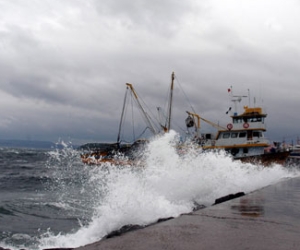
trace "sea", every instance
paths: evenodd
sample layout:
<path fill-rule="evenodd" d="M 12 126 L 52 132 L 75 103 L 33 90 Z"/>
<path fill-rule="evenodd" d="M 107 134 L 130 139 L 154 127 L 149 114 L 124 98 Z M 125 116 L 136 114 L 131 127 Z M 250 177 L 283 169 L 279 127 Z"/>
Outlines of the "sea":
<path fill-rule="evenodd" d="M 144 226 L 154 223 L 160 219 L 179 216 L 184 213 L 192 212 L 196 206 L 202 205 L 208 207 L 212 205 L 216 199 L 229 194 L 241 192 L 249 193 L 284 180 L 300 176 L 299 167 L 295 165 L 284 167 L 275 164 L 269 167 L 234 161 L 224 152 L 200 152 L 196 147 L 190 147 L 180 154 L 174 145 L 178 143 L 179 135 L 172 131 L 167 134 L 151 140 L 144 153 L 142 165 L 132 166 L 118 166 L 107 164 L 102 166 L 84 165 L 79 157 L 82 152 L 72 147 L 72 143 L 65 143 L 63 148 L 42 149 L 22 148 L 0 148 L 0 247 L 16 250 L 23 249 L 37 250 L 49 248 L 73 248 L 89 244 L 100 240 L 110 233 L 127 225 L 137 225 Z"/>

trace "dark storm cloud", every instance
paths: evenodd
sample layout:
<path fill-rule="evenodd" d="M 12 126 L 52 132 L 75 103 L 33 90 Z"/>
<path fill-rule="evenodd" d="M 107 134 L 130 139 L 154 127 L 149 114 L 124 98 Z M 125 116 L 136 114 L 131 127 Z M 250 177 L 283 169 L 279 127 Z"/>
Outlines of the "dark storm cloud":
<path fill-rule="evenodd" d="M 297 134 L 297 126 L 284 127 L 284 119 L 295 119 L 294 124 L 298 124 L 297 115 L 299 67 L 299 39 L 297 31 L 299 5 L 293 2 L 283 4 L 279 1 L 263 0 L 263 4 L 253 1 L 233 1 L 230 5 L 220 0 L 196 1 L 137 1 L 121 0 L 99 1 L 94 0 L 80 1 L 40 1 L 0 0 L 1 11 L 0 19 L 0 101 L 2 105 L 0 127 L 0 135 L 37 139 L 42 138 L 49 138 L 53 140 L 64 135 L 83 140 L 115 140 L 125 91 L 125 82 L 132 83 L 143 100 L 155 113 L 157 106 L 165 106 L 172 70 L 176 73 L 173 121 L 184 126 L 185 110 L 190 110 L 190 104 L 204 117 L 215 122 L 225 123 L 229 120 L 225 113 L 231 103 L 227 94 L 227 87 L 232 86 L 236 94 L 247 94 L 247 90 L 251 89 L 251 103 L 256 96 L 257 105 L 262 104 L 267 108 L 271 137 L 279 135 L 281 137 L 287 132 Z M 181 94 L 179 83 L 189 100 Z M 249 99 L 245 99 L 243 105 L 247 105 Z"/>
<path fill-rule="evenodd" d="M 95 1 L 95 5 L 100 15 L 108 16 L 120 21 L 124 28 L 146 30 L 152 33 L 156 33 L 161 36 L 173 36 L 180 28 L 180 24 L 183 18 L 191 12 L 193 11 L 193 5 L 194 1 L 167 0 L 163 1 L 155 0 L 156 1 L 138 0 L 125 0 L 123 1 L 114 0 L 102 2 Z"/>

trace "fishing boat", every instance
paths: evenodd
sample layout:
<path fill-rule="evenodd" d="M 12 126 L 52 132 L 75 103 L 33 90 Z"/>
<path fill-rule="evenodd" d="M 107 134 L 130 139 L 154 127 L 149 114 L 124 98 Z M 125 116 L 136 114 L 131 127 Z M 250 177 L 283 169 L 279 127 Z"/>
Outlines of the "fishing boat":
<path fill-rule="evenodd" d="M 230 92 L 234 106 L 234 111 L 231 117 L 231 122 L 225 126 L 221 126 L 206 119 L 193 112 L 187 111 L 188 115 L 185 122 L 188 129 L 195 127 L 195 132 L 192 141 L 204 151 L 212 151 L 225 150 L 235 160 L 240 160 L 243 162 L 260 163 L 266 166 L 275 163 L 284 165 L 290 153 L 288 150 L 283 150 L 278 147 L 273 147 L 269 140 L 265 138 L 266 127 L 265 120 L 267 116 L 261 107 L 250 107 L 250 100 L 249 106 L 244 106 L 243 112 L 238 115 L 237 108 L 237 103 L 240 103 L 243 98 L 248 96 L 233 96 L 231 87 Z M 134 165 L 141 162 L 142 152 L 147 144 L 147 139 L 139 140 L 129 145 L 123 146 L 120 139 L 124 117 L 126 94 L 122 112 L 117 141 L 113 148 L 97 150 L 87 153 L 81 155 L 82 162 L 86 164 L 93 164 L 100 165 L 104 163 L 108 163 L 119 165 Z M 171 76 L 171 84 L 168 102 L 168 108 L 165 122 L 154 123 L 152 118 L 141 103 L 140 99 L 132 85 L 133 84 L 126 83 L 127 88 L 132 94 L 136 102 L 138 107 L 142 114 L 147 126 L 154 136 L 170 131 L 171 127 L 171 119 L 174 83 L 174 71 Z M 217 133 L 204 133 L 200 134 L 200 119 L 217 129 Z M 178 145 L 179 151 L 182 149 L 182 144 Z M 231 107 L 227 112 L 231 111 Z"/>
<path fill-rule="evenodd" d="M 243 112 L 239 114 L 237 113 L 236 109 L 231 117 L 232 119 L 230 123 L 223 127 L 208 120 L 203 118 L 196 114 L 188 111 L 188 116 L 186 119 L 186 125 L 188 128 L 192 127 L 196 128 L 197 133 L 194 139 L 202 148 L 204 150 L 224 150 L 233 157 L 234 160 L 240 160 L 243 162 L 260 163 L 266 166 L 275 163 L 283 165 L 290 153 L 288 150 L 279 150 L 279 148 L 271 147 L 271 143 L 265 138 L 264 134 L 266 131 L 266 126 L 265 121 L 267 114 L 263 112 L 262 107 L 252 107 L 244 106 Z M 198 135 L 200 127 L 200 120 L 203 120 L 218 129 L 216 134 L 209 133 Z M 241 101 L 242 98 L 247 96 L 231 96 L 235 99 L 231 100 L 236 103 Z"/>
<path fill-rule="evenodd" d="M 148 112 L 146 112 L 132 84 L 126 82 L 126 92 L 123 105 L 118 135 L 116 143 L 106 144 L 105 143 L 105 147 L 94 148 L 89 152 L 81 154 L 81 159 L 84 164 L 91 165 L 101 165 L 109 163 L 115 165 L 131 165 L 135 164 L 138 158 L 138 151 L 146 144 L 147 140 L 139 138 L 132 143 L 124 143 L 121 139 L 123 124 L 125 118 L 127 103 L 128 105 L 127 99 L 129 94 L 135 100 L 138 107 L 143 115 L 144 120 L 146 123 L 146 129 L 149 129 L 152 134 L 155 135 L 159 132 L 158 131 L 153 122 Z"/>
<path fill-rule="evenodd" d="M 148 142 L 147 140 L 139 139 L 134 142 L 133 144 L 129 145 L 125 145 L 121 146 L 116 144 L 112 144 L 113 146 L 104 147 L 95 149 L 91 152 L 81 154 L 81 159 L 84 164 L 89 165 L 100 165 L 109 164 L 121 166 L 125 166 L 140 165 L 141 160 L 142 156 L 141 153 L 144 149 Z"/>
<path fill-rule="evenodd" d="M 143 153 L 144 149 L 148 142 L 148 139 L 141 138 L 141 135 L 131 143 L 126 143 L 124 144 L 121 138 L 124 120 L 128 103 L 133 103 L 127 101 L 128 95 L 135 101 L 137 107 L 142 115 L 144 122 L 145 120 L 146 127 L 151 133 L 152 137 L 170 131 L 173 92 L 174 80 L 175 76 L 173 71 L 171 78 L 171 83 L 168 101 L 168 108 L 166 118 L 164 122 L 158 120 L 153 118 L 150 114 L 151 112 L 146 111 L 146 107 L 141 103 L 144 103 L 139 96 L 131 83 L 126 83 L 126 92 L 124 100 L 120 122 L 118 135 L 116 143 L 109 144 L 105 144 L 105 147 L 93 148 L 92 152 L 81 153 L 81 159 L 84 164 L 93 165 L 103 165 L 108 163 L 115 165 L 130 165 L 128 166 L 137 165 L 141 165 Z"/>

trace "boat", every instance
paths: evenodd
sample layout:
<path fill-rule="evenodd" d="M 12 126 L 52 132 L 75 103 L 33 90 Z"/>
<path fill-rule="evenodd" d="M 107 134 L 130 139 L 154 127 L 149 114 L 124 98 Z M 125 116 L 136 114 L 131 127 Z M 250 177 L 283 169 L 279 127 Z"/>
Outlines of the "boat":
<path fill-rule="evenodd" d="M 250 101 L 248 106 L 243 106 L 243 112 L 238 115 L 237 108 L 237 103 L 241 102 L 241 99 L 248 96 L 233 96 L 231 87 L 230 92 L 235 108 L 231 116 L 231 122 L 225 126 L 221 126 L 206 119 L 193 112 L 187 111 L 188 116 L 185 121 L 187 129 L 194 128 L 196 132 L 193 135 L 192 141 L 204 151 L 214 151 L 225 150 L 235 160 L 239 160 L 243 162 L 260 163 L 265 166 L 275 163 L 284 165 L 291 151 L 282 149 L 273 145 L 264 135 L 266 131 L 266 127 L 265 120 L 267 116 L 261 107 L 250 107 Z M 119 165 L 134 165 L 141 162 L 142 152 L 148 141 L 145 139 L 139 140 L 125 147 L 122 146 L 120 137 L 122 128 L 125 105 L 125 99 L 124 102 L 117 141 L 112 148 L 99 150 L 95 150 L 91 153 L 81 154 L 82 162 L 86 164 L 93 164 L 100 165 L 104 163 L 109 163 Z M 126 83 L 127 89 L 131 91 L 140 110 L 143 116 L 147 126 L 154 136 L 170 131 L 171 127 L 171 119 L 174 83 L 174 71 L 171 76 L 171 85 L 169 97 L 168 108 L 165 123 L 160 122 L 155 125 L 152 119 L 139 100 L 139 98 L 132 84 Z M 217 133 L 204 133 L 200 134 L 200 119 L 217 129 Z M 184 143 L 180 143 L 178 153 L 182 150 Z M 231 112 L 231 107 L 227 112 Z"/>
<path fill-rule="evenodd" d="M 140 148 L 143 148 L 147 141 L 146 139 L 138 139 L 131 143 L 123 143 L 121 138 L 123 123 L 124 122 L 127 105 L 128 104 L 127 99 L 129 94 L 136 102 L 137 106 L 143 115 L 143 118 L 146 124 L 146 129 L 149 129 L 152 134 L 154 135 L 158 134 L 158 130 L 155 126 L 152 119 L 146 111 L 139 99 L 140 99 L 137 94 L 132 84 L 126 82 L 126 92 L 123 104 L 122 112 L 119 127 L 117 142 L 109 144 L 105 142 L 104 147 L 94 148 L 90 150 L 92 152 L 86 152 L 81 154 L 81 159 L 84 164 L 89 165 L 102 165 L 106 164 L 121 165 L 132 165 L 136 163 L 138 158 L 138 152 Z M 82 146 L 85 148 L 85 145 Z"/>
<path fill-rule="evenodd" d="M 163 133 L 167 133 L 170 129 L 171 119 L 172 105 L 174 82 L 175 77 L 174 72 L 172 72 L 171 79 L 171 83 L 169 96 L 168 103 L 168 108 L 166 118 L 164 122 L 159 121 L 155 121 L 146 110 L 132 84 L 126 82 L 126 90 L 119 127 L 118 135 L 116 143 L 109 144 L 105 144 L 105 147 L 92 148 L 91 152 L 81 153 L 81 159 L 84 164 L 91 165 L 100 165 L 109 164 L 127 166 L 138 165 L 142 165 L 142 153 L 149 140 L 142 138 L 135 139 L 133 143 L 122 143 L 121 137 L 124 120 L 124 114 L 126 113 L 127 97 L 129 92 L 136 103 L 137 107 L 140 111 L 146 124 L 146 129 L 149 129 L 153 137 Z"/>
<path fill-rule="evenodd" d="M 140 165 L 142 156 L 140 153 L 144 150 L 148 140 L 138 139 L 133 144 L 121 146 L 117 144 L 112 144 L 108 147 L 100 148 L 95 149 L 91 152 L 81 154 L 81 159 L 84 164 L 89 165 L 100 165 L 109 164 L 121 166 L 125 166 Z"/>
<path fill-rule="evenodd" d="M 266 127 L 265 121 L 267 114 L 263 112 L 262 107 L 253 107 L 243 106 L 244 109 L 242 113 L 238 114 L 236 108 L 234 112 L 231 116 L 231 121 L 225 127 L 221 126 L 201 117 L 197 114 L 188 111 L 188 116 L 186 119 L 186 124 L 187 128 L 196 127 L 196 135 L 193 140 L 205 151 L 225 150 L 229 154 L 231 155 L 234 160 L 239 160 L 243 162 L 260 163 L 266 166 L 275 163 L 284 165 L 290 153 L 288 150 L 283 150 L 273 146 L 265 137 Z M 200 120 L 202 120 L 217 128 L 217 133 L 214 134 L 210 133 L 206 133 L 199 135 L 200 125 Z M 242 97 L 247 97 L 245 96 L 233 96 L 233 102 L 240 102 Z"/>
<path fill-rule="evenodd" d="M 288 164 L 292 165 L 294 164 L 299 165 L 300 163 L 300 144 L 299 144 L 292 146 L 290 149 L 290 154 L 287 160 L 288 162 Z"/>

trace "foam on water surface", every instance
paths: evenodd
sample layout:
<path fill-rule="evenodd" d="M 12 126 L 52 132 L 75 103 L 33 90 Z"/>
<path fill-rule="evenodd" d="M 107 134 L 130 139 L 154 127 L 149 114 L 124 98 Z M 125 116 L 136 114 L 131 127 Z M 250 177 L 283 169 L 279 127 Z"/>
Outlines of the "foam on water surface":
<path fill-rule="evenodd" d="M 172 131 L 164 136 L 152 140 L 149 144 L 144 155 L 143 166 L 115 166 L 107 164 L 106 166 L 82 166 L 89 173 L 81 183 L 90 187 L 90 196 L 84 196 L 92 211 L 89 223 L 83 225 L 75 232 L 55 234 L 50 230 L 39 238 L 37 249 L 60 247 L 76 247 L 88 244 L 99 240 L 109 233 L 120 228 L 125 225 L 131 224 L 146 225 L 154 222 L 161 218 L 175 217 L 193 210 L 195 203 L 209 206 L 214 203 L 215 199 L 232 193 L 243 192 L 247 193 L 280 181 L 285 178 L 299 177 L 299 171 L 288 169 L 278 165 L 265 168 L 259 165 L 247 164 L 236 161 L 232 161 L 231 157 L 222 152 L 215 153 L 211 152 L 204 153 L 193 147 L 184 148 L 184 154 L 179 153 L 174 145 L 178 143 L 179 139 L 176 132 Z M 63 188 L 68 196 L 69 189 Z"/>

